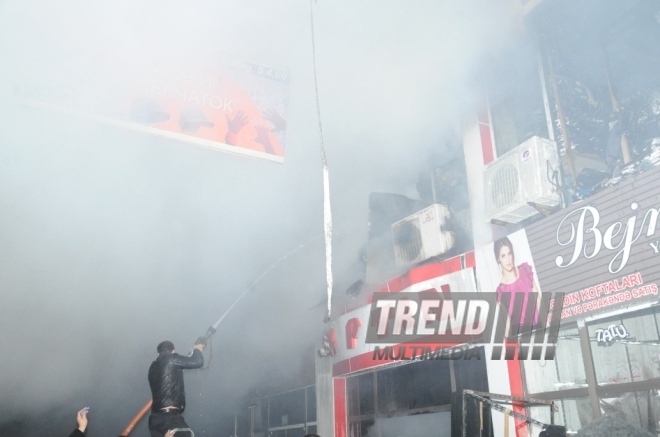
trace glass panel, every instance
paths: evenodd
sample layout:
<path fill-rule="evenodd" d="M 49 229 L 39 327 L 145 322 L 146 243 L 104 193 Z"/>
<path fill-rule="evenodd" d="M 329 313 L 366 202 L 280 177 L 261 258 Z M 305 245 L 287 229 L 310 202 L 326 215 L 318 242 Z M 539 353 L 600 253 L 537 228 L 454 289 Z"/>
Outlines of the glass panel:
<path fill-rule="evenodd" d="M 588 397 L 572 399 L 566 399 L 555 401 L 558 411 L 556 411 L 554 417 L 556 425 L 561 425 L 566 426 L 568 430 L 578 431 L 584 425 L 588 423 L 592 420 L 592 412 Z M 540 406 L 529 408 L 529 413 L 531 417 L 543 423 L 550 424 L 550 407 Z M 532 437 L 538 437 L 540 430 L 538 426 L 531 426 Z"/>
<path fill-rule="evenodd" d="M 315 386 L 307 387 L 307 422 L 312 422 L 316 421 L 316 391 Z"/>
<path fill-rule="evenodd" d="M 348 433 L 349 437 L 360 437 L 360 426 L 359 422 L 350 422 L 348 425 Z"/>
<path fill-rule="evenodd" d="M 375 400 L 374 377 L 373 372 L 358 376 L 359 394 L 359 414 L 362 415 L 375 413 Z"/>
<path fill-rule="evenodd" d="M 607 330 L 609 326 L 617 326 L 621 324 L 620 319 L 614 321 L 606 321 L 593 324 L 588 327 L 594 365 L 596 372 L 596 377 L 598 384 L 602 384 L 623 383 L 631 381 L 631 368 L 627 352 L 626 345 L 620 342 L 614 342 L 605 346 L 597 341 L 598 331 Z"/>
<path fill-rule="evenodd" d="M 287 429 L 286 432 L 286 437 L 304 437 L 306 433 L 303 427 L 298 427 L 300 428 Z"/>
<path fill-rule="evenodd" d="M 660 365 L 659 361 L 660 353 L 660 342 L 657 329 L 656 318 L 654 314 L 648 314 L 643 316 L 628 318 L 624 318 L 622 323 L 626 329 L 629 336 L 627 340 L 631 342 L 626 345 L 631 365 L 631 378 L 633 381 L 646 380 L 660 377 Z M 642 344 L 634 344 L 635 341 Z"/>
<path fill-rule="evenodd" d="M 606 398 L 600 398 L 600 404 L 602 413 L 623 418 L 631 423 L 655 434 L 660 431 L 660 393 L 655 389 L 650 391 L 645 391 L 625 393 L 616 397 Z"/>
<path fill-rule="evenodd" d="M 360 435 L 367 436 L 369 433 L 369 429 L 374 425 L 374 421 L 372 420 L 365 420 L 360 422 Z"/>
<path fill-rule="evenodd" d="M 451 404 L 451 384 L 448 360 L 428 360 L 383 370 L 377 373 L 378 383 L 378 402 L 379 412 L 384 413 L 431 407 L 441 405 Z"/>
<path fill-rule="evenodd" d="M 588 327 L 598 384 L 606 384 L 623 383 L 647 380 L 660 377 L 660 339 L 658 333 L 658 327 L 657 314 L 646 313 L 608 320 L 593 324 Z"/>
<path fill-rule="evenodd" d="M 451 437 L 451 412 L 438 412 L 440 413 L 422 414 L 392 417 L 390 418 L 381 418 L 377 420 L 376 424 L 368 429 L 368 437 L 398 437 L 402 436 L 411 437 L 424 437 L 428 436 Z"/>
<path fill-rule="evenodd" d="M 349 423 L 349 437 L 356 437 L 367 436 L 370 428 L 374 425 L 374 420 L 366 420 L 364 421 L 357 421 Z M 378 434 L 369 434 L 370 436 L 374 436 Z"/>
<path fill-rule="evenodd" d="M 346 379 L 347 401 L 347 413 L 349 417 L 354 417 L 359 415 L 359 388 L 358 381 L 357 377 L 351 377 Z"/>
<path fill-rule="evenodd" d="M 586 379 L 577 327 L 560 329 L 554 360 L 533 360 L 523 361 L 523 368 L 528 394 L 541 393 L 581 387 L 586 387 Z"/>
<path fill-rule="evenodd" d="M 493 62 L 484 74 L 487 88 L 496 149 L 499 157 L 535 135 L 545 138 L 549 136 L 546 123 L 541 84 L 537 63 L 537 58 L 533 44 L 529 41 L 521 40 L 519 44 L 507 54 L 500 57 L 503 62 Z M 515 68 L 511 68 L 510 58 L 516 58 Z"/>
<path fill-rule="evenodd" d="M 453 361 L 457 391 L 468 389 L 479 391 L 488 392 L 488 385 L 486 365 L 486 360 L 483 347 L 479 347 L 479 359 L 461 360 Z"/>
<path fill-rule="evenodd" d="M 270 410 L 269 427 L 275 427 L 295 424 L 298 423 L 304 423 L 305 419 L 304 400 L 304 389 L 294 391 L 274 396 L 270 398 Z"/>
<path fill-rule="evenodd" d="M 377 376 L 378 402 L 378 409 L 379 413 L 386 413 L 396 411 L 396 407 L 394 387 L 392 375 L 394 374 L 389 370 L 378 371 Z"/>
<path fill-rule="evenodd" d="M 375 413 L 374 385 L 373 380 L 374 376 L 373 372 L 353 377 L 347 379 L 347 393 L 348 397 L 347 401 L 348 407 L 348 417 L 355 417 L 360 415 L 371 414 Z"/>

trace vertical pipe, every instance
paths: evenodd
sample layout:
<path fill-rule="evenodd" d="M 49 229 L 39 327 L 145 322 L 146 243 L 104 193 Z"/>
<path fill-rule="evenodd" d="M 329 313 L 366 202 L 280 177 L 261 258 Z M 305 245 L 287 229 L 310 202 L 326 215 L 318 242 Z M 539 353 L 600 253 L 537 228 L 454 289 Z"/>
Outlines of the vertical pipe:
<path fill-rule="evenodd" d="M 379 406 L 378 387 L 377 378 L 378 372 L 373 372 L 374 395 L 374 416 L 376 428 L 376 437 L 382 437 L 381 426 L 377 422 L 379 415 Z"/>
<path fill-rule="evenodd" d="M 553 425 L 555 424 L 555 405 L 554 401 L 553 401 L 550 406 L 550 424 Z"/>
<path fill-rule="evenodd" d="M 255 419 L 255 410 L 256 406 L 251 406 L 249 407 L 250 413 L 250 424 L 248 437 L 254 437 L 255 423 L 254 425 Z"/>
<path fill-rule="evenodd" d="M 304 390 L 304 426 L 305 434 L 307 434 L 308 411 L 308 396 L 307 392 L 308 388 L 306 387 L 302 390 Z"/>
<path fill-rule="evenodd" d="M 467 414 L 466 395 L 465 390 L 463 390 L 462 395 L 462 420 L 461 433 L 462 437 L 466 437 L 466 418 Z"/>

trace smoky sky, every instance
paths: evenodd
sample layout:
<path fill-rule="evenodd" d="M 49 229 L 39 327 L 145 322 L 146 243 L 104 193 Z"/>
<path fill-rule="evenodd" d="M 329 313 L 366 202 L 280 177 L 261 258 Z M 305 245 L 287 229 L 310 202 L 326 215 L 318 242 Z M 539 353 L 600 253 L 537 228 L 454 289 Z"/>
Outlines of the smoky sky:
<path fill-rule="evenodd" d="M 73 428 L 76 410 L 90 405 L 90 435 L 117 435 L 150 396 L 145 374 L 158 342 L 169 338 L 183 354 L 249 286 L 254 286 L 222 323 L 213 341 L 213 357 L 209 370 L 188 372 L 189 423 L 212 436 L 221 413 L 232 414 L 242 408 L 245 394 L 257 386 L 278 386 L 277 380 L 309 383 L 301 369 L 320 342 L 325 311 L 325 279 L 320 142 L 314 74 L 316 68 L 324 145 L 327 150 L 334 224 L 334 274 L 338 285 L 346 287 L 359 278 L 355 265 L 368 234 L 367 209 L 369 192 L 389 192 L 416 197 L 415 183 L 430 154 L 440 151 L 453 158 L 458 151 L 442 149 L 476 96 L 470 82 L 481 59 L 501 49 L 518 31 L 509 1 L 313 1 L 316 63 L 312 56 L 310 1 L 121 1 L 109 2 L 5 0 L 0 3 L 0 341 L 5 356 L 0 362 L 0 424 L 16 419 L 25 435 L 60 435 Z M 39 82 L 53 88 L 75 85 L 82 105 L 112 93 L 114 85 L 99 80 L 101 69 L 109 66 L 138 76 L 161 58 L 181 62 L 221 52 L 291 72 L 284 164 L 218 152 L 24 104 L 16 91 Z M 146 433 L 144 421 L 134 433 Z"/>

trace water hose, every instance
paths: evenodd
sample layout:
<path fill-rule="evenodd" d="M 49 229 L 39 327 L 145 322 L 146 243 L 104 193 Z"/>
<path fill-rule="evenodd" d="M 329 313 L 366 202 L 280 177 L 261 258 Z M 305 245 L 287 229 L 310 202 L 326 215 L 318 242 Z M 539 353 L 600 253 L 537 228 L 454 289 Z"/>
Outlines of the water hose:
<path fill-rule="evenodd" d="M 278 265 L 292 255 L 318 238 L 323 235 L 318 235 L 299 245 L 279 259 L 260 274 L 243 292 L 234 302 L 221 316 L 214 324 L 209 327 L 204 335 L 198 338 L 195 344 L 206 344 L 226 317 L 235 307 L 259 282 L 265 276 Z M 150 409 L 152 404 L 152 399 L 150 399 L 139 411 L 129 423 L 127 427 L 122 432 L 121 437 L 128 437 L 130 433 L 137 424 L 147 413 Z"/>

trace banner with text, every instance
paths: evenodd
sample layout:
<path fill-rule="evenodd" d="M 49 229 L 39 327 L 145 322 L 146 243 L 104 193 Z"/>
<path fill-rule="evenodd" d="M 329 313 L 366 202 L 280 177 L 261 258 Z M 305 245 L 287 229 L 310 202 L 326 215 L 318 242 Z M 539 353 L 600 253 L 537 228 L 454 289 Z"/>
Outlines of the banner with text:
<path fill-rule="evenodd" d="M 660 280 L 660 231 L 658 224 L 660 201 L 660 168 L 655 168 L 623 181 L 619 184 L 559 212 L 526 228 L 526 234 L 535 264 L 540 286 L 544 292 L 563 292 L 565 296 L 562 314 L 562 321 L 586 319 L 611 311 L 658 302 L 658 284 Z"/>

